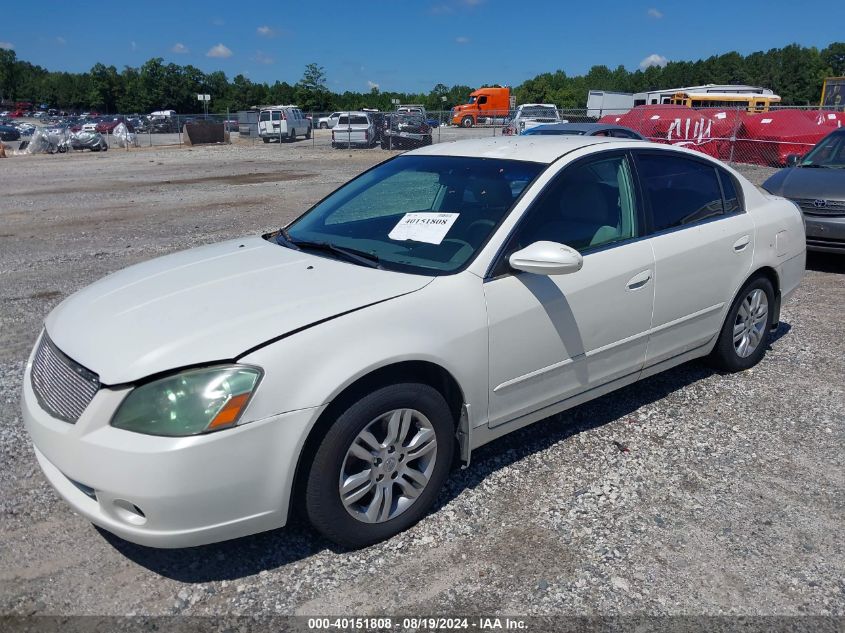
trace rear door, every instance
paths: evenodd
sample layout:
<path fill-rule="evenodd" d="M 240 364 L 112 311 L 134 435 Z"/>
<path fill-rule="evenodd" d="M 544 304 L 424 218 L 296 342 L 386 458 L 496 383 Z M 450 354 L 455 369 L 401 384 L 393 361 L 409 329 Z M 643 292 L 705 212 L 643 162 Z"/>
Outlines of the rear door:
<path fill-rule="evenodd" d="M 655 258 L 655 290 L 654 313 L 646 360 L 646 367 L 705 345 L 719 332 L 726 312 L 735 294 L 750 272 L 754 248 L 754 226 L 750 215 L 745 213 L 739 184 L 724 170 L 707 160 L 671 150 L 636 150 L 635 154 L 638 174 L 648 215 L 652 246 Z"/>
<path fill-rule="evenodd" d="M 268 136 L 272 134 L 271 110 L 261 110 L 259 113 L 259 117 L 258 128 L 259 136 Z"/>

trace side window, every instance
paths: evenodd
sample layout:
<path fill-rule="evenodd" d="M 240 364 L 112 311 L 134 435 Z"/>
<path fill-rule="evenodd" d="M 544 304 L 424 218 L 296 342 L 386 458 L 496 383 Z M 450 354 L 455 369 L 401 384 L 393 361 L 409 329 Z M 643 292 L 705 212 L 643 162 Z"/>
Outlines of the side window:
<path fill-rule="evenodd" d="M 697 222 L 724 214 L 722 194 L 715 166 L 674 154 L 661 152 L 661 154 L 640 154 L 637 158 L 638 170 L 643 189 L 643 193 L 651 208 L 654 232 L 656 232 Z"/>
<path fill-rule="evenodd" d="M 487 102 L 487 96 L 480 96 L 478 100 L 478 104 L 486 104 Z"/>
<path fill-rule="evenodd" d="M 566 168 L 556 178 L 528 211 L 524 220 L 517 228 L 508 251 L 512 252 L 541 240 L 562 243 L 578 250 L 584 250 L 631 238 L 637 235 L 636 197 L 628 159 L 624 154 L 589 160 Z"/>
<path fill-rule="evenodd" d="M 725 211 L 726 214 L 737 213 L 742 212 L 744 207 L 742 199 L 739 194 L 737 184 L 734 179 L 725 170 L 718 170 L 719 178 L 721 182 L 724 199 Z"/>

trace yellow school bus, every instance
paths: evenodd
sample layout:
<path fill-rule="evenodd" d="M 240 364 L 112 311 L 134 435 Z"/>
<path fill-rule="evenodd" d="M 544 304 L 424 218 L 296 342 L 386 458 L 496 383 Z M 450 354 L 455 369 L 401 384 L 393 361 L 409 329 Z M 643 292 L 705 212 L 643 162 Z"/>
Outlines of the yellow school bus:
<path fill-rule="evenodd" d="M 845 77 L 829 77 L 824 80 L 820 108 L 826 108 L 841 109 L 845 108 Z"/>
<path fill-rule="evenodd" d="M 781 100 L 780 96 L 772 94 L 748 93 L 710 93 L 676 92 L 671 99 L 671 104 L 697 108 L 743 108 L 750 112 L 767 112 L 772 104 L 778 104 Z"/>

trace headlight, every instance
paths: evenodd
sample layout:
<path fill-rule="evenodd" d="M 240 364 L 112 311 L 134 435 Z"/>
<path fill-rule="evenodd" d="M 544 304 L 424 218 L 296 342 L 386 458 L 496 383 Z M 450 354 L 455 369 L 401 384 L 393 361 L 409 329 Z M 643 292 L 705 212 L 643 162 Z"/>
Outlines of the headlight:
<path fill-rule="evenodd" d="M 150 435 L 165 436 L 187 436 L 224 429 L 236 424 L 261 378 L 262 371 L 254 367 L 231 365 L 190 370 L 144 384 L 134 389 L 123 401 L 112 419 L 111 426 Z"/>

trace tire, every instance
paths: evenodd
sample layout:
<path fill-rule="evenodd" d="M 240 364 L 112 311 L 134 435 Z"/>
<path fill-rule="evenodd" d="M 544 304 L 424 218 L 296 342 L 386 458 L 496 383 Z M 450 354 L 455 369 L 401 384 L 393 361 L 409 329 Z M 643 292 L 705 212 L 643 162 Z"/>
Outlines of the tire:
<path fill-rule="evenodd" d="M 101 148 L 103 152 L 108 151 L 109 148 L 107 144 L 104 143 Z"/>
<path fill-rule="evenodd" d="M 268 137 L 263 137 L 262 139 L 265 144 L 269 144 L 270 140 Z"/>
<path fill-rule="evenodd" d="M 310 139 L 312 134 L 312 130 L 310 126 L 306 129 L 305 137 L 306 141 Z"/>
<path fill-rule="evenodd" d="M 328 129 L 328 124 L 324 122 L 322 123 L 320 123 L 319 126 L 320 129 Z"/>
<path fill-rule="evenodd" d="M 383 138 L 382 138 L 380 142 L 380 148 L 384 150 L 389 149 L 390 145 L 389 141 L 387 139 Z"/>
<path fill-rule="evenodd" d="M 290 142 L 295 142 L 296 140 L 296 129 L 294 128 L 289 131 L 287 140 Z"/>
<path fill-rule="evenodd" d="M 465 116 L 461 121 L 461 126 L 465 128 L 469 128 L 473 127 L 474 123 L 473 118 L 470 116 Z"/>
<path fill-rule="evenodd" d="M 759 276 L 751 279 L 740 290 L 729 311 L 709 360 L 716 368 L 729 372 L 737 372 L 751 368 L 759 362 L 765 354 L 769 332 L 772 322 L 772 309 L 775 304 L 775 294 L 771 282 L 765 277 Z"/>
<path fill-rule="evenodd" d="M 427 146 L 432 144 L 433 143 L 433 139 L 432 135 L 429 135 L 425 137 L 423 145 Z"/>
<path fill-rule="evenodd" d="M 361 398 L 340 415 L 324 436 L 310 465 L 305 487 L 305 510 L 312 525 L 327 538 L 344 547 L 358 548 L 384 540 L 409 528 L 426 514 L 434 502 L 450 471 L 454 447 L 454 419 L 443 396 L 431 386 L 414 383 L 402 383 L 381 388 Z M 341 497 L 341 479 L 352 481 L 358 476 L 360 483 L 348 490 L 349 502 L 345 505 Z M 410 457 L 409 452 L 415 446 L 425 445 L 429 450 Z M 376 444 L 367 445 L 360 435 L 366 431 Z M 388 432 L 394 428 L 393 440 L 391 444 Z M 383 503 L 387 493 L 391 504 Z M 405 474 L 413 471 L 414 478 Z"/>

